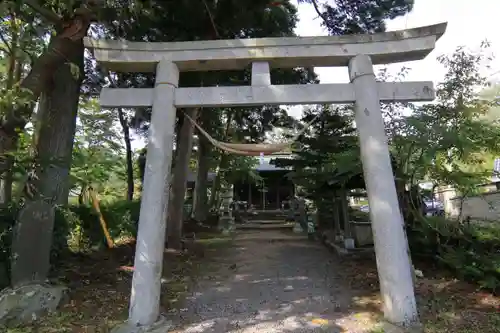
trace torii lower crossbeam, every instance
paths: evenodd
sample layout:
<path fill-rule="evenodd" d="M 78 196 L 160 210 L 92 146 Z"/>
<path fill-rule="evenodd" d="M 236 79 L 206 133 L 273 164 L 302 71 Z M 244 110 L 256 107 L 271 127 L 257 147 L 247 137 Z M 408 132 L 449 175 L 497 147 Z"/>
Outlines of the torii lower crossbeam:
<path fill-rule="evenodd" d="M 353 103 L 356 99 L 353 84 L 325 84 L 291 85 L 249 86 L 227 87 L 175 88 L 175 106 L 179 108 L 198 107 L 238 107 L 268 105 L 331 104 Z M 433 101 L 434 97 L 433 82 L 377 82 L 376 87 L 381 102 L 402 102 Z M 100 97 L 100 106 L 105 107 L 148 107 L 153 105 L 154 88 L 103 88 Z"/>

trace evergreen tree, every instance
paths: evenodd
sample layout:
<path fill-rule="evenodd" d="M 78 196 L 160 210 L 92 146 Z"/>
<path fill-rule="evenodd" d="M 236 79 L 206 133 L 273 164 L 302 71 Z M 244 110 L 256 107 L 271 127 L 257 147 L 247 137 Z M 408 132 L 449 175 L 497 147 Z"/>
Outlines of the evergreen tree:
<path fill-rule="evenodd" d="M 360 174 L 359 154 L 345 155 L 345 153 L 359 152 L 355 130 L 352 124 L 352 119 L 347 113 L 348 109 L 335 107 L 328 105 L 322 105 L 315 108 L 305 110 L 302 122 L 308 123 L 315 119 L 315 121 L 307 131 L 299 139 L 296 145 L 297 149 L 293 159 L 276 159 L 271 162 L 281 167 L 291 167 L 292 171 L 290 175 L 297 186 L 302 189 L 301 194 L 312 200 L 318 209 L 320 224 L 331 217 L 332 202 L 338 194 L 339 189 L 350 186 L 364 187 Z M 342 167 L 346 164 L 347 157 L 352 159 L 351 169 L 346 170 Z"/>
<path fill-rule="evenodd" d="M 384 32 L 386 29 L 385 21 L 404 15 L 413 9 L 414 0 L 336 0 L 322 3 L 317 0 L 300 0 L 298 1 L 312 4 L 318 14 L 323 20 L 322 25 L 327 28 L 330 35 L 338 35 L 368 33 Z"/>

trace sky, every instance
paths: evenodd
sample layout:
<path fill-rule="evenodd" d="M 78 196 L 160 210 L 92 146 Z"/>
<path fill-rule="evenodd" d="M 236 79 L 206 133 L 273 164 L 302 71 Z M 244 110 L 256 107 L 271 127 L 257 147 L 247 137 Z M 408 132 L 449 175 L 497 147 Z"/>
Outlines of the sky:
<path fill-rule="evenodd" d="M 402 30 L 445 22 L 449 23 L 443 37 L 438 40 L 435 50 L 423 60 L 405 63 L 388 65 L 389 71 L 397 73 L 402 66 L 412 68 L 405 80 L 412 81 L 434 81 L 435 84 L 441 81 L 445 73 L 444 67 L 435 59 L 442 54 L 451 54 L 459 46 L 466 46 L 473 49 L 478 47 L 484 39 L 491 43 L 490 51 L 498 57 L 489 64 L 491 68 L 487 72 L 491 79 L 500 79 L 500 35 L 497 30 L 500 25 L 497 21 L 500 10 L 500 0 L 415 0 L 414 9 L 408 14 L 391 21 L 387 22 L 387 31 Z M 312 6 L 308 4 L 299 4 L 299 22 L 295 33 L 301 36 L 324 36 L 328 33 L 321 26 L 321 22 Z M 347 68 L 315 68 L 321 83 L 349 83 Z M 302 106 L 296 106 L 289 109 L 290 116 L 300 117 L 302 113 Z M 144 143 L 136 138 L 133 143 L 134 149 L 143 147 Z"/>

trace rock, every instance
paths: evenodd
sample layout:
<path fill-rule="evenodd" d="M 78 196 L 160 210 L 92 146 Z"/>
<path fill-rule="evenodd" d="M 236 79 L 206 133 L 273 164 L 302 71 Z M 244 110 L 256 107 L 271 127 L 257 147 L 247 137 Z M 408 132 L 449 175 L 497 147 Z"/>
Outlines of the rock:
<path fill-rule="evenodd" d="M 0 292 L 0 325 L 16 325 L 30 323 L 36 320 L 40 317 L 48 313 L 56 311 L 66 298 L 68 289 L 64 287 L 38 284 L 30 284 L 14 288 L 7 288 Z"/>
<path fill-rule="evenodd" d="M 171 321 L 167 320 L 162 316 L 156 323 L 150 326 L 137 326 L 130 323 L 126 322 L 115 327 L 111 331 L 111 333 L 164 333 L 169 332 L 173 325 Z"/>

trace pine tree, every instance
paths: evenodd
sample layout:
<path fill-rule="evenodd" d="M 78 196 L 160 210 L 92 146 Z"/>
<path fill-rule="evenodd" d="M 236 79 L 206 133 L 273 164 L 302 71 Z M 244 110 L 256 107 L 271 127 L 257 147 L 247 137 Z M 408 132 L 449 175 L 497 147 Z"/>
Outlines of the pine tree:
<path fill-rule="evenodd" d="M 368 33 L 384 32 L 386 29 L 385 21 L 404 15 L 413 9 L 414 0 L 337 0 L 321 3 L 317 0 L 300 0 L 298 1 L 312 4 L 316 11 L 323 21 L 322 25 L 327 28 L 330 35 L 338 35 Z"/>

